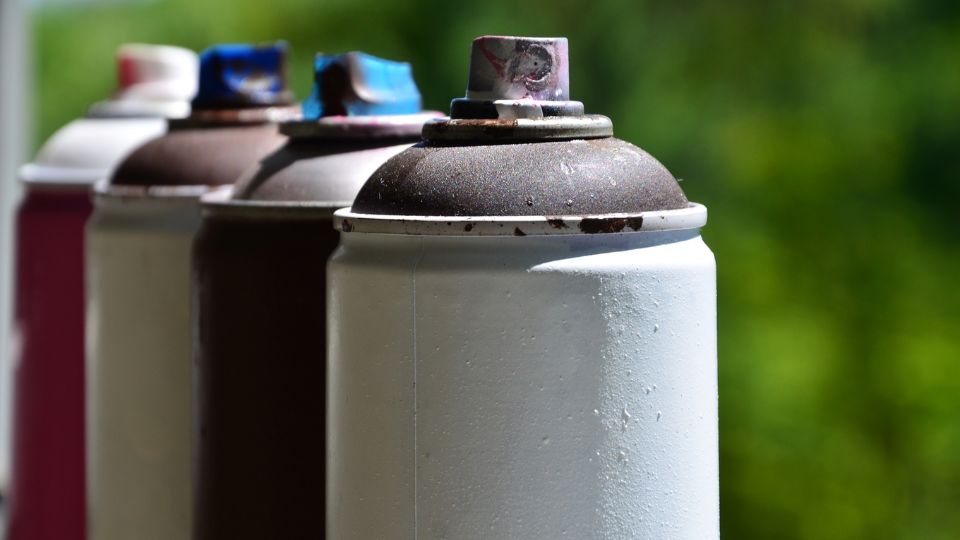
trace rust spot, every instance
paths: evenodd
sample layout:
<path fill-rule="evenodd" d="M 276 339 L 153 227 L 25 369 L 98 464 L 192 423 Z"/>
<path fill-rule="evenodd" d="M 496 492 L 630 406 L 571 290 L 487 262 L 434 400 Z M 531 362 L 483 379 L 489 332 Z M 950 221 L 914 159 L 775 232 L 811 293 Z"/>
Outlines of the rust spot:
<path fill-rule="evenodd" d="M 347 219 L 343 219 L 341 223 L 341 228 L 343 232 L 350 232 L 353 230 L 353 226 L 351 222 Z"/>
<path fill-rule="evenodd" d="M 517 236 L 526 236 L 526 232 L 525 234 L 519 227 L 515 227 L 514 231 L 514 235 Z"/>
<path fill-rule="evenodd" d="M 457 119 L 455 123 L 459 126 L 466 126 L 482 128 L 517 127 L 519 122 L 515 119 Z"/>
<path fill-rule="evenodd" d="M 612 233 L 621 232 L 627 225 L 629 221 L 625 218 L 585 218 L 580 221 L 579 227 L 581 231 L 588 234 L 607 233 Z"/>
<path fill-rule="evenodd" d="M 639 217 L 627 218 L 627 226 L 636 231 L 641 230 L 643 219 L 642 217 L 638 216 Z"/>
<path fill-rule="evenodd" d="M 466 223 L 464 226 L 464 230 L 465 232 L 469 232 L 474 228 L 474 224 L 472 223 Z"/>
<path fill-rule="evenodd" d="M 570 227 L 563 219 L 558 217 L 554 218 L 547 217 L 547 223 L 552 227 L 556 229 L 565 229 Z"/>

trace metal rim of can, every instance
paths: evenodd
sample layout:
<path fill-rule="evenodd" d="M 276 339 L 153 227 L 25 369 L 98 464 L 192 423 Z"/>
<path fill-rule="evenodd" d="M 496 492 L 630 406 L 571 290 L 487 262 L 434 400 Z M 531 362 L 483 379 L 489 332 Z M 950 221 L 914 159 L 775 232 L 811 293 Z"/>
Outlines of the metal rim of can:
<path fill-rule="evenodd" d="M 707 208 L 699 203 L 690 203 L 687 208 L 636 213 L 623 213 L 577 216 L 573 215 L 551 216 L 410 216 L 363 214 L 353 213 L 349 207 L 334 212 L 334 228 L 345 233 L 373 233 L 378 234 L 440 236 L 530 236 L 657 232 L 696 229 L 703 227 L 707 220 Z"/>
<path fill-rule="evenodd" d="M 204 194 L 218 186 L 200 185 L 168 186 L 148 186 L 112 185 L 109 178 L 103 178 L 95 183 L 93 189 L 94 198 L 129 199 L 156 198 L 169 199 L 198 199 Z"/>
<path fill-rule="evenodd" d="M 201 212 L 204 217 L 227 217 L 277 219 L 330 219 L 335 210 L 349 206 L 352 201 L 311 201 L 307 202 L 287 201 L 260 201 L 240 200 L 231 198 L 233 191 L 233 186 L 222 186 L 202 195 L 200 199 L 201 205 Z"/>
<path fill-rule="evenodd" d="M 218 109 L 194 109 L 187 118 L 174 118 L 169 120 L 170 129 L 179 129 L 195 127 L 209 127 L 222 125 L 277 123 L 300 119 L 302 113 L 300 105 L 292 105 L 288 106 L 282 106 Z"/>
<path fill-rule="evenodd" d="M 109 169 L 96 168 L 65 167 L 32 163 L 28 163 L 20 167 L 18 174 L 20 181 L 26 186 L 72 187 L 76 188 L 89 189 L 94 183 L 108 175 Z"/>
<path fill-rule="evenodd" d="M 419 137 L 425 123 L 442 117 L 442 113 L 435 111 L 425 111 L 420 113 L 399 115 L 341 116 L 322 117 L 317 120 L 296 120 L 285 122 L 280 125 L 280 133 L 295 139 L 350 139 L 409 138 Z"/>
<path fill-rule="evenodd" d="M 93 104 L 88 110 L 87 116 L 91 118 L 129 118 L 158 117 L 172 119 L 183 119 L 190 115 L 190 105 L 188 101 L 160 101 L 138 100 L 105 100 Z"/>
<path fill-rule="evenodd" d="M 608 117 L 600 115 L 584 115 L 571 117 L 560 116 L 539 118 L 493 119 L 458 119 L 442 118 L 424 124 L 422 134 L 424 140 L 429 141 L 524 140 L 562 140 L 613 137 L 613 123 Z"/>

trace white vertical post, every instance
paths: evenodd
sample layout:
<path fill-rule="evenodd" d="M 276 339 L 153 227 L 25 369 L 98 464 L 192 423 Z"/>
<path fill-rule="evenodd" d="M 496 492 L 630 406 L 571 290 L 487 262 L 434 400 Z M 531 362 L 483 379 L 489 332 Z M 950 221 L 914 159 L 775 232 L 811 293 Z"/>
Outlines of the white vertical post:
<path fill-rule="evenodd" d="M 25 160 L 32 139 L 29 120 L 31 71 L 29 67 L 30 53 L 28 13 L 25 0 L 0 0 L 0 103 L 0 165 L 0 491 L 5 492 L 9 475 L 11 382 L 10 360 L 13 283 L 13 247 L 14 214 L 21 195 L 21 189 L 17 177 L 17 169 Z"/>

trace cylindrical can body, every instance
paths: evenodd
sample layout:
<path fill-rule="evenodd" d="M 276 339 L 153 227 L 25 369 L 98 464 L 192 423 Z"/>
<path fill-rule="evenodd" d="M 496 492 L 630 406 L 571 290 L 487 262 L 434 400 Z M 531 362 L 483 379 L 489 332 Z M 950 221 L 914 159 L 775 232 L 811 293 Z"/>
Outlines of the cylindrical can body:
<path fill-rule="evenodd" d="M 481 237 L 346 233 L 329 266 L 328 536 L 336 539 L 411 538 L 718 538 L 719 502 L 714 258 L 695 230 L 634 233 Z"/>
<path fill-rule="evenodd" d="M 241 173 L 285 142 L 274 121 L 300 115 L 285 85 L 285 44 L 259 46 L 239 44 L 210 47 L 199 58 L 199 83 L 188 118 L 169 121 L 167 134 L 140 146 L 119 164 L 111 176 L 95 187 L 95 206 L 87 234 L 88 519 L 90 540 L 187 540 L 192 532 L 192 341 L 190 271 L 191 245 L 200 223 L 199 197 L 217 186 L 232 184 Z"/>
<path fill-rule="evenodd" d="M 206 217 L 195 244 L 194 275 L 196 311 L 196 503 L 195 538 L 213 539 L 268 538 L 315 538 L 322 534 L 324 484 L 325 336 L 325 274 L 327 258 L 337 245 L 339 235 L 331 226 L 331 211 L 321 209 L 299 217 Z"/>
<path fill-rule="evenodd" d="M 333 211 L 349 205 L 372 172 L 419 140 L 424 123 L 440 114 L 420 111 L 420 97 L 409 65 L 353 52 L 340 55 L 317 54 L 314 65 L 314 87 L 303 105 L 304 117 L 280 123 L 280 132 L 289 137 L 287 143 L 246 170 L 229 189 L 206 194 L 200 202 L 203 221 L 193 248 L 195 434 L 194 443 L 194 540 L 312 540 L 325 537 L 326 262 L 338 245 L 339 233 L 333 228 Z"/>
<path fill-rule="evenodd" d="M 184 540 L 190 537 L 191 509 L 190 439 L 192 432 L 191 415 L 190 252 L 192 239 L 200 219 L 196 195 L 177 197 L 126 197 L 97 194 L 95 212 L 88 225 L 87 248 L 88 302 L 87 306 L 88 476 L 89 538 L 97 540 Z"/>
<path fill-rule="evenodd" d="M 14 439 L 11 496 L 6 537 L 13 540 L 83 540 L 85 531 L 84 482 L 84 447 L 83 274 L 84 226 L 91 211 L 88 186 L 43 186 L 27 184 L 26 196 L 19 210 L 17 221 L 17 245 L 14 376 Z"/>
<path fill-rule="evenodd" d="M 194 540 L 316 539 L 324 536 L 326 368 L 326 265 L 340 238 L 332 223 L 333 211 L 350 201 L 368 176 L 382 163 L 407 148 L 425 119 L 411 114 L 406 138 L 384 137 L 348 141 L 342 138 L 294 139 L 244 174 L 232 188 L 211 193 L 202 199 L 203 221 L 195 242 L 193 255 L 195 432 L 194 445 Z"/>

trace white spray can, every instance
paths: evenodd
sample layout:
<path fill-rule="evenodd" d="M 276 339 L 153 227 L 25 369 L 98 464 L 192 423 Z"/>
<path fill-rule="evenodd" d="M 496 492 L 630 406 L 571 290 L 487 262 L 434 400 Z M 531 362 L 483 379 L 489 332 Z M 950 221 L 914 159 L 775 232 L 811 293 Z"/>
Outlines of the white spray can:
<path fill-rule="evenodd" d="M 569 100 L 567 40 L 483 36 L 474 41 L 467 98 L 452 101 L 451 118 L 426 124 L 424 141 L 387 162 L 367 182 L 351 208 L 337 212 L 334 223 L 344 234 L 329 267 L 328 480 L 328 537 L 340 539 L 395 538 L 605 538 L 719 538 L 719 490 L 714 257 L 698 235 L 707 218 L 705 207 L 688 202 L 673 176 L 649 154 L 612 136 L 612 123 L 606 117 L 583 114 L 583 104 Z"/>
<path fill-rule="evenodd" d="M 191 242 L 200 224 L 199 196 L 219 186 L 231 185 L 242 172 L 283 144 L 286 138 L 278 133 L 275 121 L 297 117 L 299 111 L 285 85 L 285 45 L 261 47 L 235 45 L 214 47 L 201 54 L 199 91 L 189 118 L 171 122 L 168 133 L 138 148 L 121 163 L 108 181 L 97 185 L 94 197 L 95 208 L 87 229 L 87 488 L 89 540 L 188 540 L 191 534 L 192 343 L 190 277 Z"/>

